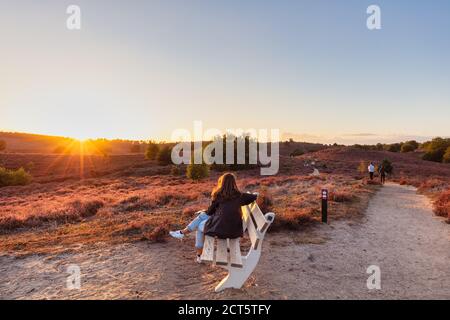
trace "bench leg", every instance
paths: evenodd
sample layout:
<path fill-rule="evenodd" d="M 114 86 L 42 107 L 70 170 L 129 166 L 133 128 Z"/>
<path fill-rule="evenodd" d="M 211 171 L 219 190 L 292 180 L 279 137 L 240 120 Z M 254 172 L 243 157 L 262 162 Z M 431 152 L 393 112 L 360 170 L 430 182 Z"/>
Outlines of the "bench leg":
<path fill-rule="evenodd" d="M 219 292 L 224 290 L 228 288 L 231 288 L 240 289 L 248 278 L 250 276 L 251 272 L 244 272 L 244 270 L 236 268 L 230 268 L 230 269 L 227 276 L 215 287 L 215 292 Z"/>
<path fill-rule="evenodd" d="M 247 256 L 242 258 L 243 268 L 231 267 L 227 267 L 228 274 L 215 288 L 215 292 L 219 292 L 225 289 L 230 288 L 240 289 L 249 277 L 255 268 L 259 260 L 261 253 L 260 249 L 256 250 L 251 249 Z"/>

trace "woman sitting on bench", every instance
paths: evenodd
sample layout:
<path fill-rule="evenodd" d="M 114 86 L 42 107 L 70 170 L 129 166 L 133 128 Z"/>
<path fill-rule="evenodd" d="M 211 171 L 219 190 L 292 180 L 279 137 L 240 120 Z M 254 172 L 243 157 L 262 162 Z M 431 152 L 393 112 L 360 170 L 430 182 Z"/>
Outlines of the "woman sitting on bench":
<path fill-rule="evenodd" d="M 232 239 L 242 237 L 243 233 L 242 216 L 241 207 L 249 204 L 255 201 L 257 197 L 256 195 L 240 192 L 237 186 L 234 174 L 226 173 L 219 178 L 217 185 L 213 190 L 211 195 L 212 201 L 207 211 L 199 212 L 198 216 L 183 230 L 171 231 L 170 234 L 173 238 L 182 239 L 187 234 L 196 230 L 196 240 L 195 245 L 197 253 L 196 262 L 201 263 L 200 257 L 202 253 L 205 234 L 206 235 L 223 239 L 229 238 Z"/>

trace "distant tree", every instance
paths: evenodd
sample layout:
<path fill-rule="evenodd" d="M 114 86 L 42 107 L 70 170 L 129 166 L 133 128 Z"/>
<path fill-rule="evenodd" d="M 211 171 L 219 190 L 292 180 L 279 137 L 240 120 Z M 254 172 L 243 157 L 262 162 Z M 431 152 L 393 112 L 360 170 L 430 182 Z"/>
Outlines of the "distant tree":
<path fill-rule="evenodd" d="M 401 150 L 402 144 L 400 143 L 395 143 L 387 145 L 386 146 L 386 150 L 390 152 L 400 152 Z"/>
<path fill-rule="evenodd" d="M 443 162 L 446 163 L 450 163 L 450 145 L 446 150 L 446 151 L 443 157 Z"/>
<path fill-rule="evenodd" d="M 376 150 L 381 151 L 384 149 L 384 145 L 380 143 L 377 143 L 376 146 Z"/>
<path fill-rule="evenodd" d="M 173 164 L 172 163 L 171 155 L 172 151 L 172 148 L 166 145 L 160 149 L 157 155 L 157 158 L 158 164 L 166 166 L 165 165 Z"/>
<path fill-rule="evenodd" d="M 438 137 L 433 139 L 429 142 L 423 144 L 422 146 L 426 151 L 427 152 L 423 155 L 423 159 L 429 161 L 442 162 L 447 149 L 448 148 L 450 147 L 450 139 L 445 139 Z"/>
<path fill-rule="evenodd" d="M 418 149 L 420 145 L 416 140 L 409 140 L 411 141 L 406 141 L 405 144 L 409 144 L 413 146 L 415 151 L 417 149 Z"/>
<path fill-rule="evenodd" d="M 408 142 L 406 142 L 402 144 L 401 148 L 401 152 L 404 153 L 412 152 L 418 148 L 415 145 Z"/>
<path fill-rule="evenodd" d="M 155 160 L 157 157 L 160 150 L 159 145 L 154 142 L 155 141 L 150 141 L 148 144 L 145 156 L 146 156 L 147 159 L 151 160 Z"/>
<path fill-rule="evenodd" d="M 441 162 L 443 161 L 443 157 L 445 153 L 445 149 L 437 149 L 435 150 L 427 151 L 422 157 L 423 160 L 437 162 Z"/>
<path fill-rule="evenodd" d="M 4 140 L 0 140 L 0 152 L 6 149 L 6 142 Z"/>
<path fill-rule="evenodd" d="M 439 137 L 432 139 L 428 147 L 429 150 L 434 150 L 442 148 L 446 148 L 448 147 L 450 143 L 450 139 L 444 139 L 440 137 Z"/>
<path fill-rule="evenodd" d="M 133 153 L 139 153 L 141 151 L 141 147 L 139 143 L 133 143 L 130 147 L 130 152 Z"/>
<path fill-rule="evenodd" d="M 255 139 L 245 134 L 238 136 L 228 133 L 221 137 L 219 136 L 213 140 L 220 143 L 220 138 L 223 145 L 223 164 L 218 164 L 214 163 L 210 166 L 212 170 L 220 171 L 224 171 L 231 170 L 231 171 L 244 170 L 252 169 L 257 167 L 257 164 L 251 164 L 250 153 L 250 143 L 256 143 Z M 227 164 L 227 152 L 229 151 L 227 147 L 227 142 L 233 143 L 233 156 L 234 154 L 233 164 Z M 243 144 L 245 152 L 243 164 L 238 164 L 238 151 L 237 153 L 238 144 Z"/>

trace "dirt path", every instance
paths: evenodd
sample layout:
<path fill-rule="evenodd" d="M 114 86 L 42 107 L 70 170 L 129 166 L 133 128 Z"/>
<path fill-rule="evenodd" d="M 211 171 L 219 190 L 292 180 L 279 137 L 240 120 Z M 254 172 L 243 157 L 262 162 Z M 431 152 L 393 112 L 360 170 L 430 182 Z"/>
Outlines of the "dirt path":
<path fill-rule="evenodd" d="M 217 295 L 211 291 L 223 275 L 223 271 L 205 265 L 199 266 L 192 261 L 192 239 L 182 242 L 172 240 L 164 244 L 153 244 L 141 243 L 85 250 L 81 249 L 78 253 L 53 256 L 32 256 L 25 258 L 0 256 L 0 299 L 7 299 L 173 299 L 215 299 L 219 298 L 254 299 L 333 299 L 381 299 L 419 298 L 450 299 L 450 226 L 432 214 L 429 201 L 426 197 L 416 194 L 414 188 L 388 184 L 375 195 L 361 221 L 341 221 L 304 233 L 269 234 L 263 245 L 264 252 L 257 270 L 242 290 L 230 290 Z M 67 267 L 72 264 L 79 265 L 82 274 L 80 291 L 66 289 Z M 366 268 L 371 265 L 378 265 L 381 271 L 381 290 L 368 290 Z"/>

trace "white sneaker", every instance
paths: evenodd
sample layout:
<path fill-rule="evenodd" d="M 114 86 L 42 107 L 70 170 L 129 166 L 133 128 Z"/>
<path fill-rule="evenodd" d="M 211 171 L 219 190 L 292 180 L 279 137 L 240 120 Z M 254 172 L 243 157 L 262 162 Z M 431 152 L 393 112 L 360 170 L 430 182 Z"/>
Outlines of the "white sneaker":
<path fill-rule="evenodd" d="M 177 239 L 182 239 L 184 238 L 184 234 L 179 230 L 175 231 L 170 231 L 169 234 L 173 237 Z"/>
<path fill-rule="evenodd" d="M 201 256 L 199 255 L 197 255 L 196 260 L 197 263 L 201 264 L 202 263 Z"/>

